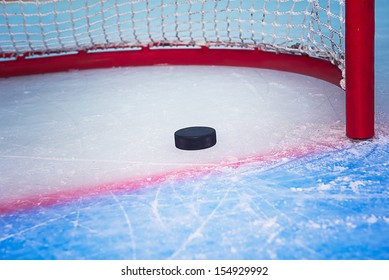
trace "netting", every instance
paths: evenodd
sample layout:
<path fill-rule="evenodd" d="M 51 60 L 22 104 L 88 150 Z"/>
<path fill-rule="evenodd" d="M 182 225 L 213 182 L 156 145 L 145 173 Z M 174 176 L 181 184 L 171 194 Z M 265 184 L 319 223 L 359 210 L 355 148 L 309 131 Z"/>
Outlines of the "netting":
<path fill-rule="evenodd" d="M 0 60 L 14 59 L 21 55 L 37 55 L 58 54 L 83 50 L 93 50 L 131 48 L 142 46 L 183 46 L 194 47 L 198 46 L 219 47 L 256 48 L 266 51 L 307 55 L 328 60 L 344 71 L 345 0 L 173 0 L 155 0 L 151 1 L 139 0 L 28 0 L 7 1 L 0 0 Z"/>

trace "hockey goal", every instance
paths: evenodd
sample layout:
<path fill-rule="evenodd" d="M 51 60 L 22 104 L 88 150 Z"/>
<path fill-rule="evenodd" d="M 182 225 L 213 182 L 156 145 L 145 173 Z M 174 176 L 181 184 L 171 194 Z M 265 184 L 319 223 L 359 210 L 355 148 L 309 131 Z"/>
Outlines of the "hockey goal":
<path fill-rule="evenodd" d="M 191 64 L 260 67 L 294 72 L 313 76 L 341 86 L 346 92 L 346 132 L 348 137 L 358 139 L 372 138 L 374 134 L 374 0 L 172 0 L 30 0 L 0 0 L 0 77 L 4 77 L 80 69 L 108 67 L 166 64 L 187 65 Z"/>

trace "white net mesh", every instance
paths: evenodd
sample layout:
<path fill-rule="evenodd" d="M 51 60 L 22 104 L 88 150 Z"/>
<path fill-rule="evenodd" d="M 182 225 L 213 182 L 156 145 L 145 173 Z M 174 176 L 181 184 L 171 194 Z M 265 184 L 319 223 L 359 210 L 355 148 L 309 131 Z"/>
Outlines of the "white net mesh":
<path fill-rule="evenodd" d="M 303 54 L 328 60 L 337 65 L 344 71 L 344 34 L 345 14 L 344 0 L 172 0 L 155 0 L 151 1 L 141 0 L 22 0 L 11 1 L 0 0 L 0 60 L 14 59 L 20 55 L 37 55 L 70 52 L 84 50 L 136 47 L 142 45 L 155 45 L 170 46 L 175 45 L 256 48 L 267 51 L 299 54 Z"/>

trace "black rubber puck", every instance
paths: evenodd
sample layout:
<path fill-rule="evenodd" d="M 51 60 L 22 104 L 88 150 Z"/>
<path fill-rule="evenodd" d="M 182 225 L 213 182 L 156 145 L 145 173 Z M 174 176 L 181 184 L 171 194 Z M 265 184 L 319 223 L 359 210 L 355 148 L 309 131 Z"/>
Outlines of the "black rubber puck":
<path fill-rule="evenodd" d="M 175 132 L 174 136 L 175 138 L 175 145 L 178 149 L 187 150 L 199 150 L 209 148 L 216 144 L 216 129 L 209 127 L 203 127 L 197 126 L 195 127 L 189 127 L 181 129 Z"/>

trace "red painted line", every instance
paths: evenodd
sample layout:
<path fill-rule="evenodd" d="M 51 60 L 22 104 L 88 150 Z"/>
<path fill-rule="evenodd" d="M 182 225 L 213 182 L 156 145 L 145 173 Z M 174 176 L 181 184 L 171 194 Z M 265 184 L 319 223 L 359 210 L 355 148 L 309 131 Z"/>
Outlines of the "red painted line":
<path fill-rule="evenodd" d="M 284 158 L 290 159 L 303 157 L 311 154 L 338 149 L 340 144 L 336 145 L 332 145 L 328 143 L 314 144 L 300 146 L 278 151 L 273 151 L 269 153 L 237 160 L 233 162 L 222 162 L 216 165 L 215 164 L 178 170 L 141 178 L 127 180 L 120 182 L 103 183 L 98 185 L 90 186 L 83 186 L 48 194 L 37 194 L 26 197 L 4 202 L 0 206 L 0 215 L 9 214 L 16 212 L 38 209 L 43 207 L 47 207 L 74 201 L 81 198 L 87 198 L 94 197 L 120 191 L 132 192 L 139 189 L 152 186 L 166 181 L 175 180 L 182 180 L 208 174 L 221 174 L 238 168 L 245 165 L 252 164 L 272 164 Z"/>
<path fill-rule="evenodd" d="M 199 49 L 188 48 L 184 49 L 153 49 L 148 46 L 142 46 L 140 50 L 130 51 L 94 52 L 93 53 L 82 51 L 70 55 L 48 56 L 43 56 L 39 58 L 28 59 L 28 53 L 23 56 L 18 56 L 15 60 L 4 62 L 0 62 L 0 77 L 7 77 L 48 73 L 61 72 L 77 69 L 79 70 L 118 67 L 137 66 L 145 66 L 165 64 L 174 65 L 204 65 L 249 67 L 271 69 L 296 73 L 310 76 L 330 82 L 338 86 L 342 76 L 340 69 L 335 65 L 328 61 L 322 59 L 312 58 L 306 55 L 295 55 L 272 52 L 264 52 L 259 49 L 249 50 L 225 49 L 213 49 L 206 47 L 202 47 Z"/>

